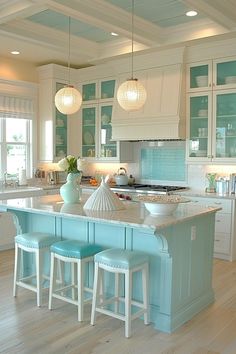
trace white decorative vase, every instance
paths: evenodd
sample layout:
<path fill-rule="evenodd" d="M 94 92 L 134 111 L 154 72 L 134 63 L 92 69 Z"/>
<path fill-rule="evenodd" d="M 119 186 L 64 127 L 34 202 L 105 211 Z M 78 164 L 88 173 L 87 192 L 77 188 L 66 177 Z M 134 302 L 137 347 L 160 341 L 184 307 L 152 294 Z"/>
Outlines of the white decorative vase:
<path fill-rule="evenodd" d="M 60 194 L 65 204 L 66 203 L 78 203 L 81 199 L 81 189 L 80 184 L 82 176 L 82 173 L 78 172 L 79 173 L 69 173 L 67 176 L 67 182 L 63 185 L 61 186 L 60 190 Z"/>

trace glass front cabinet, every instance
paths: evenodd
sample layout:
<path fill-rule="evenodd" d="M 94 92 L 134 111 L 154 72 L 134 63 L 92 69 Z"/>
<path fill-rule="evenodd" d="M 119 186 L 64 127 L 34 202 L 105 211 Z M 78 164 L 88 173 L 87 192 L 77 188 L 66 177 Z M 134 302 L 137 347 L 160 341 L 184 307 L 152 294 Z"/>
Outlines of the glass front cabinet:
<path fill-rule="evenodd" d="M 55 113 L 54 135 L 54 147 L 55 145 L 54 152 L 54 158 L 56 161 L 61 159 L 62 158 L 67 155 L 67 115 L 64 114 L 58 111 L 56 107 L 55 108 L 56 112 Z M 56 84 L 56 92 L 58 91 L 65 86 L 65 84 L 57 83 Z"/>
<path fill-rule="evenodd" d="M 84 158 L 100 160 L 117 160 L 119 156 L 118 150 L 119 146 L 119 142 L 113 141 L 111 140 L 112 136 L 112 127 L 111 123 L 112 115 L 115 84 L 115 80 L 102 80 L 95 82 L 83 83 L 81 87 L 82 92 L 83 102 L 81 110 L 82 136 L 82 155 Z"/>
<path fill-rule="evenodd" d="M 188 69 L 187 82 L 188 93 L 187 98 L 187 128 L 188 132 L 187 147 L 187 160 L 194 161 L 212 161 L 233 162 L 231 158 L 236 159 L 236 59 L 219 60 L 216 61 L 189 65 Z"/>

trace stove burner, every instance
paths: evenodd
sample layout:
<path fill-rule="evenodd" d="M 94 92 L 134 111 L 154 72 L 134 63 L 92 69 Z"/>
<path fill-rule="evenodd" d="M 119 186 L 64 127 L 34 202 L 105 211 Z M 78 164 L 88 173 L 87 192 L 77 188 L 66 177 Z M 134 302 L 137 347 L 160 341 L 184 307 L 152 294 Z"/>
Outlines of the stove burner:
<path fill-rule="evenodd" d="M 129 185 L 121 186 L 115 186 L 114 188 L 125 190 L 136 190 L 142 192 L 140 191 L 153 192 L 167 193 L 171 192 L 183 190 L 187 189 L 186 187 L 176 186 L 169 186 L 157 185 L 139 184 L 134 184 L 130 186 Z"/>

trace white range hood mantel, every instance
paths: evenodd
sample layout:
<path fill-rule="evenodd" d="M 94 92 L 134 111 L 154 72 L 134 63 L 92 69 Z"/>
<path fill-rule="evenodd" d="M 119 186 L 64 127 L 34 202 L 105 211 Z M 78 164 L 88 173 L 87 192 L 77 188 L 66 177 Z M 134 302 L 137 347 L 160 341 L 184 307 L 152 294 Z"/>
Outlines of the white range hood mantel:
<path fill-rule="evenodd" d="M 115 140 L 146 140 L 169 139 L 185 139 L 186 135 L 184 101 L 183 78 L 183 55 L 182 58 L 182 63 L 172 64 L 163 66 L 153 67 L 135 72 L 135 77 L 137 77 L 147 90 L 147 99 L 145 104 L 141 110 L 133 112 L 126 112 L 120 107 L 117 101 L 114 102 L 112 121 L 112 138 Z M 116 90 L 127 78 L 127 74 L 119 75 Z"/>

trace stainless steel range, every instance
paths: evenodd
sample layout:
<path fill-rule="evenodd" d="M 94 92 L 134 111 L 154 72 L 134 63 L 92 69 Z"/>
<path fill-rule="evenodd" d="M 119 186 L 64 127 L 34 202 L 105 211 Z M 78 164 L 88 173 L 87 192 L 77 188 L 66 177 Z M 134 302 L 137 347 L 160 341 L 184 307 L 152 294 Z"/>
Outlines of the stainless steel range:
<path fill-rule="evenodd" d="M 129 185 L 125 186 L 116 186 L 112 187 L 112 190 L 119 192 L 137 193 L 156 194 L 171 194 L 175 192 L 178 192 L 183 191 L 188 189 L 187 187 L 177 186 L 154 185 L 145 184 L 134 184 L 130 186 Z"/>

